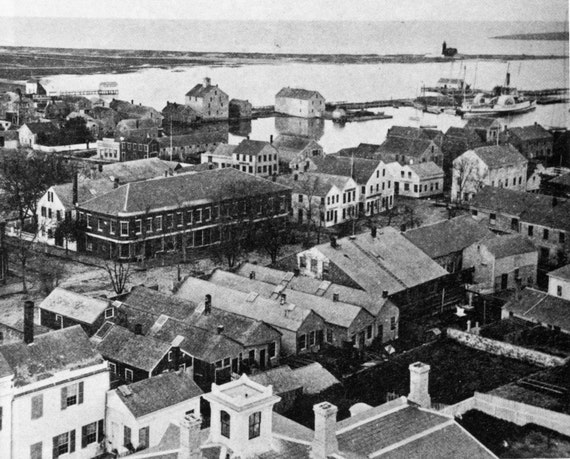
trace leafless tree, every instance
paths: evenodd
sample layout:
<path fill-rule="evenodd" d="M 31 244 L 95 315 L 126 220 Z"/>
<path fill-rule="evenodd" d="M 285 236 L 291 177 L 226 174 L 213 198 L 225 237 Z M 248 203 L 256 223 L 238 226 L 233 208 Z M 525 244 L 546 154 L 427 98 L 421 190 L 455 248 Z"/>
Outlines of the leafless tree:
<path fill-rule="evenodd" d="M 106 260 L 104 264 L 105 268 L 108 274 L 114 291 L 118 294 L 123 293 L 128 282 L 131 276 L 131 263 L 123 263 L 122 261 L 115 259 L 112 260 Z"/>
<path fill-rule="evenodd" d="M 295 208 L 301 211 L 305 219 L 305 245 L 310 245 L 311 231 L 315 232 L 319 240 L 322 227 L 322 222 L 324 218 L 322 214 L 324 207 L 320 195 L 321 179 L 318 175 L 306 174 L 298 175 L 297 193 L 303 195 L 302 202 L 295 201 Z"/>
<path fill-rule="evenodd" d="M 479 167 L 479 163 L 474 159 L 463 157 L 453 162 L 453 171 L 452 175 L 457 192 L 456 197 L 456 202 L 463 202 L 464 194 L 468 189 L 471 192 L 477 192 L 484 184 L 487 174 L 482 172 Z"/>

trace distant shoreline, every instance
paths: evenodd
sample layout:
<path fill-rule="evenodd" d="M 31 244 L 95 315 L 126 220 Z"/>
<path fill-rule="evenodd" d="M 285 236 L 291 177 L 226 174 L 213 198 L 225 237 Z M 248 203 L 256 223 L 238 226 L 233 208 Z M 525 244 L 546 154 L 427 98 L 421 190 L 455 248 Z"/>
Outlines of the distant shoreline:
<path fill-rule="evenodd" d="M 293 63 L 334 64 L 346 64 L 427 63 L 450 62 L 456 60 L 533 60 L 568 59 L 567 55 L 549 55 L 459 54 L 452 58 L 419 54 L 399 54 L 389 55 L 367 54 L 296 54 L 262 53 L 208 52 L 197 52 L 103 49 L 80 49 L 0 46 L 0 78 L 12 80 L 28 80 L 31 76 L 41 77 L 65 74 L 129 73 L 150 68 L 172 69 L 179 67 L 208 65 L 209 66 L 234 66 Z"/>
<path fill-rule="evenodd" d="M 568 41 L 570 37 L 569 32 L 564 31 L 564 32 L 533 33 L 523 34 L 516 34 L 499 36 L 491 37 L 492 39 L 511 40 L 543 41 Z"/>

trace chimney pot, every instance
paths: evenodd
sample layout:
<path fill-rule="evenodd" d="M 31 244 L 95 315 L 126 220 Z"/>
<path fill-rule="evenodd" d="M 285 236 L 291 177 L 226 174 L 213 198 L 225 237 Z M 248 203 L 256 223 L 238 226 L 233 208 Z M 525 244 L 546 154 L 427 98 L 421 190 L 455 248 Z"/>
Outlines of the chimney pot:
<path fill-rule="evenodd" d="M 210 294 L 207 294 L 205 297 L 205 304 L 204 313 L 205 315 L 209 315 L 211 312 L 211 306 L 212 298 Z"/>
<path fill-rule="evenodd" d="M 285 293 L 281 293 L 280 296 L 280 304 L 282 305 L 286 303 L 286 295 Z"/>
<path fill-rule="evenodd" d="M 103 170 L 103 165 L 104 164 L 100 163 L 98 165 L 98 171 L 101 173 Z"/>
<path fill-rule="evenodd" d="M 134 333 L 138 335 L 143 335 L 142 330 L 142 324 L 138 323 L 137 322 L 134 326 Z"/>
<path fill-rule="evenodd" d="M 423 408 L 431 408 L 431 399 L 429 393 L 429 376 L 430 366 L 421 362 L 416 362 L 409 365 L 410 377 L 410 392 L 407 399 Z"/>
<path fill-rule="evenodd" d="M 388 298 L 388 296 L 389 292 L 387 290 L 383 290 L 382 293 L 382 298 Z"/>
<path fill-rule="evenodd" d="M 217 334 L 222 334 L 224 330 L 224 326 L 222 325 L 218 325 L 217 328 Z"/>
<path fill-rule="evenodd" d="M 300 269 L 298 268 L 294 268 L 293 273 L 295 277 L 299 276 L 300 274 Z"/>
<path fill-rule="evenodd" d="M 377 234 L 377 230 L 376 226 L 372 226 L 371 229 L 371 234 L 372 238 L 376 238 Z"/>
<path fill-rule="evenodd" d="M 255 271 L 252 270 L 249 275 L 249 278 L 253 280 L 254 278 L 255 280 L 256 275 Z"/>
<path fill-rule="evenodd" d="M 34 339 L 34 302 L 29 300 L 24 302 L 24 341 L 27 345 L 33 343 Z"/>
<path fill-rule="evenodd" d="M 333 302 L 338 302 L 339 300 L 339 293 L 335 293 L 337 292 L 333 293 Z"/>
<path fill-rule="evenodd" d="M 337 241 L 336 237 L 331 235 L 330 238 L 330 243 L 331 247 L 336 248 L 337 246 Z"/>
<path fill-rule="evenodd" d="M 333 455 L 338 454 L 338 442 L 336 434 L 336 424 L 338 408 L 328 402 L 324 402 L 313 406 L 313 410 L 315 414 L 315 431 L 311 449 L 312 454 L 311 457 L 315 459 L 325 459 Z"/>
<path fill-rule="evenodd" d="M 200 447 L 200 437 L 201 421 L 200 417 L 195 414 L 189 414 L 185 416 L 180 425 L 180 443 L 179 441 L 180 448 L 178 457 L 181 459 L 199 459 L 203 458 Z"/>

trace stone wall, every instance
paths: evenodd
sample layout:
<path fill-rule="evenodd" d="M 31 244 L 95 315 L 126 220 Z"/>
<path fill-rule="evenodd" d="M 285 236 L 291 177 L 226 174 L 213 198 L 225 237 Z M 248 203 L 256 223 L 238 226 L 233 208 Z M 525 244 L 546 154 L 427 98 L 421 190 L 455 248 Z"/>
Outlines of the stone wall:
<path fill-rule="evenodd" d="M 500 341 L 482 337 L 474 334 L 455 329 L 448 328 L 446 333 L 448 337 L 466 346 L 494 354 L 518 360 L 545 367 L 553 367 L 562 365 L 566 363 L 567 359 L 550 355 L 542 352 L 536 351 Z"/>

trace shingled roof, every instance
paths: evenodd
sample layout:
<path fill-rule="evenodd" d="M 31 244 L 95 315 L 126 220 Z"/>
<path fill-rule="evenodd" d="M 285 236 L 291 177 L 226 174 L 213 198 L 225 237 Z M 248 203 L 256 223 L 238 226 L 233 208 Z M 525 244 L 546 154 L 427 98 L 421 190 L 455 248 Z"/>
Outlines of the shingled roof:
<path fill-rule="evenodd" d="M 391 227 L 385 227 L 378 230 L 375 238 L 369 233 L 360 234 L 356 236 L 339 239 L 335 248 L 329 243 L 318 245 L 308 250 L 320 252 L 364 290 L 381 296 L 385 289 L 390 295 L 444 276 L 448 274 L 445 270 L 420 249 L 413 244 L 398 231 Z"/>
<path fill-rule="evenodd" d="M 468 214 L 406 231 L 403 235 L 433 259 L 436 259 L 457 252 L 461 251 L 473 244 L 493 234 L 485 224 L 476 220 Z"/>
<path fill-rule="evenodd" d="M 418 158 L 430 147 L 432 141 L 425 139 L 420 139 L 400 137 L 388 137 L 380 146 L 377 151 L 377 155 L 382 158 L 388 158 L 391 156 L 406 156 Z"/>
<path fill-rule="evenodd" d="M 378 144 L 360 143 L 357 147 L 353 147 L 341 149 L 336 155 L 342 156 L 346 156 L 358 158 L 369 159 L 375 159 L 377 158 L 376 154 L 381 145 Z"/>
<path fill-rule="evenodd" d="M 383 162 L 379 159 L 371 160 L 373 159 L 352 158 L 334 155 L 325 155 L 327 156 L 313 158 L 312 160 L 318 172 L 326 174 L 351 177 L 360 185 L 366 185 L 377 168 Z"/>
<path fill-rule="evenodd" d="M 314 142 L 314 140 L 304 137 L 296 136 L 295 135 L 281 134 L 275 140 L 272 145 L 279 149 L 285 149 L 297 151 L 301 151 L 307 147 L 311 142 Z"/>
<path fill-rule="evenodd" d="M 215 90 L 226 96 L 228 95 L 217 86 L 219 85 L 212 85 L 210 84 L 206 85 L 199 83 L 201 84 L 196 84 L 193 88 L 186 93 L 186 96 L 193 97 L 202 98 L 206 96 L 211 92 Z"/>
<path fill-rule="evenodd" d="M 570 331 L 570 301 L 527 287 L 521 293 L 519 297 L 512 300 L 505 304 L 503 308 L 517 316 L 532 322 L 556 326 L 566 331 Z"/>
<path fill-rule="evenodd" d="M 287 187 L 237 170 L 233 168 L 211 170 L 189 174 L 185 174 L 132 183 L 118 187 L 110 192 L 87 201 L 80 206 L 82 210 L 117 216 L 121 215 L 142 213 L 159 209 L 175 209 L 195 203 L 209 203 L 225 199 L 240 198 L 247 196 L 255 196 L 288 191 Z"/>
<path fill-rule="evenodd" d="M 471 209 L 481 209 L 519 217 L 521 221 L 561 230 L 570 231 L 570 201 L 563 199 L 536 193 L 529 193 L 502 188 L 485 186 L 474 196 L 470 202 Z"/>
<path fill-rule="evenodd" d="M 99 195 L 109 192 L 114 188 L 114 184 L 106 178 L 94 180 L 80 177 L 78 180 L 78 203 L 81 203 L 91 199 Z M 73 196 L 73 183 L 65 183 L 67 184 L 56 185 L 52 188 L 54 192 L 66 209 L 70 210 L 74 209 Z"/>
<path fill-rule="evenodd" d="M 323 197 L 327 195 L 333 187 L 336 187 L 339 191 L 344 189 L 352 178 L 339 175 L 333 175 L 322 173 L 312 172 L 310 173 L 305 173 L 298 176 L 296 180 L 294 176 L 280 176 L 277 178 L 277 182 L 291 188 L 293 193 L 296 193 L 306 195 L 312 195 L 312 197 Z"/>
<path fill-rule="evenodd" d="M 58 287 L 57 287 L 40 303 L 39 308 L 48 311 L 61 315 L 86 324 L 93 324 L 109 306 L 109 300 L 95 298 Z"/>
<path fill-rule="evenodd" d="M 203 391 L 196 385 L 191 376 L 183 372 L 169 372 L 128 385 L 130 392 L 127 396 L 120 390 L 115 389 L 114 392 L 129 410 L 136 419 L 141 417 L 183 402 L 202 395 Z"/>
<path fill-rule="evenodd" d="M 507 131 L 509 135 L 521 141 L 546 140 L 552 140 L 553 138 L 552 134 L 548 131 L 538 124 L 528 125 L 530 126 L 515 127 L 511 128 Z"/>
<path fill-rule="evenodd" d="M 276 97 L 290 98 L 307 100 L 316 97 L 324 99 L 324 98 L 318 91 L 312 90 L 308 90 L 300 88 L 295 88 L 285 87 L 280 90 L 276 95 Z"/>
<path fill-rule="evenodd" d="M 25 123 L 24 126 L 27 126 L 30 131 L 34 134 L 47 133 L 52 133 L 58 131 L 58 127 L 54 124 L 50 122 L 32 122 L 28 123 Z"/>
<path fill-rule="evenodd" d="M 424 179 L 439 177 L 443 178 L 444 173 L 442 169 L 436 164 L 432 161 L 428 161 L 426 162 L 414 163 L 407 166 L 412 170 L 421 178 Z"/>
<path fill-rule="evenodd" d="M 489 168 L 499 168 L 509 166 L 521 166 L 528 163 L 528 161 L 515 147 L 510 144 L 505 145 L 499 145 L 485 146 L 474 148 L 473 151 Z"/>
<path fill-rule="evenodd" d="M 271 149 L 275 149 L 269 142 L 254 140 L 245 139 L 240 142 L 240 144 L 235 148 L 234 153 L 237 155 L 242 154 L 255 156 L 262 152 L 266 147 L 270 147 Z"/>
<path fill-rule="evenodd" d="M 496 259 L 499 259 L 511 256 L 533 252 L 537 252 L 536 246 L 527 238 L 519 234 L 513 234 L 511 235 L 496 235 L 493 237 L 488 238 L 481 242 L 482 246 L 486 247 L 488 251 L 494 255 Z"/>
<path fill-rule="evenodd" d="M 8 344 L 0 346 L 0 378 L 14 374 L 14 386 L 19 387 L 52 377 L 58 373 L 85 368 L 104 363 L 103 357 L 95 350 L 81 326 L 77 325 L 72 327 L 66 328 L 48 333 L 35 337 L 32 345 L 21 343 Z"/>

